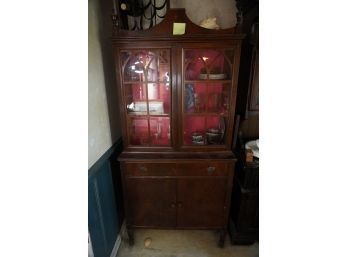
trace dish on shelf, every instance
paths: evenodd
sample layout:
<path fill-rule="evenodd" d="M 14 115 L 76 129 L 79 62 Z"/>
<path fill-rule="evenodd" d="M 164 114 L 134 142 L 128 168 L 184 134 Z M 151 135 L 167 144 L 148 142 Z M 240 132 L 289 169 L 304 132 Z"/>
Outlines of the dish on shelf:
<path fill-rule="evenodd" d="M 204 145 L 204 137 L 202 133 L 198 132 L 193 132 L 191 136 L 192 140 L 192 143 L 195 145 Z"/>
<path fill-rule="evenodd" d="M 220 133 L 214 133 L 206 132 L 206 135 L 208 144 L 218 144 L 220 143 L 222 139 L 222 135 L 224 134 Z"/>
<path fill-rule="evenodd" d="M 209 133 L 211 133 L 215 134 L 220 133 L 220 130 L 217 128 L 210 128 L 206 131 Z"/>
<path fill-rule="evenodd" d="M 205 145 L 204 141 L 192 141 L 193 145 Z"/>
<path fill-rule="evenodd" d="M 224 135 L 224 131 L 222 129 L 216 128 L 209 128 L 205 134 L 207 139 L 207 143 L 210 144 L 220 144 L 222 140 Z"/>
<path fill-rule="evenodd" d="M 203 140 L 203 134 L 197 132 L 193 132 L 192 135 L 192 140 L 196 141 Z"/>
<path fill-rule="evenodd" d="M 226 74 L 210 74 L 206 74 L 202 73 L 198 75 L 200 76 L 199 77 L 200 79 L 210 79 L 215 80 L 222 79 L 226 78 Z M 208 75 L 209 75 L 209 78 L 208 77 Z"/>

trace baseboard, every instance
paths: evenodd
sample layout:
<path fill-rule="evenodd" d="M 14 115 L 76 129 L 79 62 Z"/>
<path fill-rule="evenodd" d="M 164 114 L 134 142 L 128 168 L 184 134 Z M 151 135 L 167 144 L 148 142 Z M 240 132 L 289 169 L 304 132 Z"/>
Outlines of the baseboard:
<path fill-rule="evenodd" d="M 90 237 L 90 233 L 88 233 L 88 257 L 94 257 L 94 254 L 92 244 Z"/>
<path fill-rule="evenodd" d="M 128 237 L 127 231 L 126 228 L 126 224 L 124 220 L 121 226 L 121 228 L 119 234 L 121 235 L 121 239 L 129 238 Z"/>
<path fill-rule="evenodd" d="M 110 255 L 110 257 L 116 257 L 118 250 L 120 246 L 122 240 L 121 239 L 120 233 L 117 237 L 115 244 L 112 251 Z"/>
<path fill-rule="evenodd" d="M 112 251 L 110 255 L 110 257 L 116 257 L 118 250 L 122 241 L 122 239 L 126 234 L 126 226 L 125 222 L 123 222 L 120 230 L 118 235 L 114 246 Z"/>

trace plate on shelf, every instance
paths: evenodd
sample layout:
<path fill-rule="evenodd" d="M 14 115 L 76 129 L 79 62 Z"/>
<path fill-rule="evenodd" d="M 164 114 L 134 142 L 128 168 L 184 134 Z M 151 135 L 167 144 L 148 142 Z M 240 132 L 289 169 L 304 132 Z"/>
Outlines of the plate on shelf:
<path fill-rule="evenodd" d="M 152 113 L 164 114 L 163 102 L 161 101 L 152 101 L 150 102 L 149 103 L 149 112 Z M 137 112 L 147 112 L 147 102 L 145 101 L 135 101 L 134 103 L 134 107 L 132 111 Z"/>
<path fill-rule="evenodd" d="M 212 80 L 216 79 L 214 80 L 222 79 L 226 78 L 226 74 L 209 74 L 209 79 L 214 79 Z M 199 77 L 201 79 L 208 79 L 208 74 L 200 74 Z"/>
<path fill-rule="evenodd" d="M 253 153 L 254 156 L 258 158 L 259 158 L 259 140 L 253 140 L 255 141 L 250 141 L 245 144 L 245 149 L 251 149 Z"/>

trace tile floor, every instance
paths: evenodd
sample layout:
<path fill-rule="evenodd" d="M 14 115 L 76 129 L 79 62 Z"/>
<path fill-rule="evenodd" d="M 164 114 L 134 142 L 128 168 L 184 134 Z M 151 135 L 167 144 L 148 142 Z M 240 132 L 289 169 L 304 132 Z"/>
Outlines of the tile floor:
<path fill-rule="evenodd" d="M 220 249 L 217 245 L 218 239 L 218 233 L 213 231 L 203 230 L 164 230 L 142 229 L 137 229 L 134 234 L 135 236 L 135 242 L 134 246 L 130 247 L 126 239 L 122 241 L 117 254 L 117 257 L 259 257 L 259 250 L 258 243 L 248 246 L 243 246 L 231 245 L 229 236 L 226 235 L 225 247 Z M 144 240 L 149 237 L 153 240 L 147 249 L 144 247 Z"/>

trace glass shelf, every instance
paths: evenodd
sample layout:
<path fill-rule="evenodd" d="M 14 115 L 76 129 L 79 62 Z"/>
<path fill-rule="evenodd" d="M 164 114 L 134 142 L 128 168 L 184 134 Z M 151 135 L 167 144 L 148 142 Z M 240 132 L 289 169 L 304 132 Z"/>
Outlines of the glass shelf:
<path fill-rule="evenodd" d="M 204 83 L 208 85 L 212 84 L 223 83 L 229 83 L 229 84 L 233 82 L 230 80 L 212 80 L 206 79 L 208 80 L 185 80 L 185 83 L 195 84 L 198 83 Z"/>
<path fill-rule="evenodd" d="M 168 80 L 164 80 L 148 81 L 123 81 L 123 84 L 132 84 L 136 83 L 140 84 L 151 83 L 168 83 L 170 82 L 169 78 Z"/>

